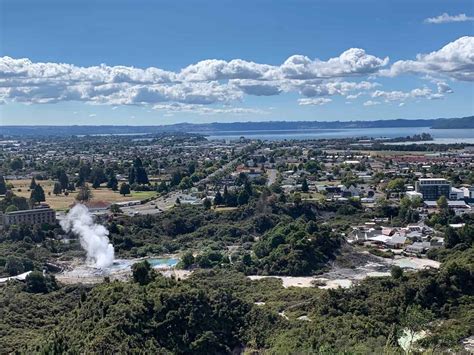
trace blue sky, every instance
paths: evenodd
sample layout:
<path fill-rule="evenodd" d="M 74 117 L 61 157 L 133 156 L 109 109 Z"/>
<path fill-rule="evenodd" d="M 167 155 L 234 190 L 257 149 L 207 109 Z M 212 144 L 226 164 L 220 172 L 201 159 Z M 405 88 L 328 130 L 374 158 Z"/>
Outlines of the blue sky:
<path fill-rule="evenodd" d="M 179 122 L 294 120 L 333 120 L 448 117 L 472 115 L 474 111 L 474 21 L 473 1 L 232 1 L 44 1 L 0 0 L 0 101 L 0 124 L 165 124 Z"/>

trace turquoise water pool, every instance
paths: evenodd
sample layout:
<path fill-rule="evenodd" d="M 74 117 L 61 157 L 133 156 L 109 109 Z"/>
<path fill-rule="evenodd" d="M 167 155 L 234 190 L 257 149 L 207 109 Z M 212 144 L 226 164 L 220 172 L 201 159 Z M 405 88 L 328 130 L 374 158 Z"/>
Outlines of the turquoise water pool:
<path fill-rule="evenodd" d="M 148 258 L 150 259 L 146 259 L 150 264 L 153 268 L 166 268 L 173 267 L 177 265 L 179 261 L 179 259 L 175 258 Z"/>

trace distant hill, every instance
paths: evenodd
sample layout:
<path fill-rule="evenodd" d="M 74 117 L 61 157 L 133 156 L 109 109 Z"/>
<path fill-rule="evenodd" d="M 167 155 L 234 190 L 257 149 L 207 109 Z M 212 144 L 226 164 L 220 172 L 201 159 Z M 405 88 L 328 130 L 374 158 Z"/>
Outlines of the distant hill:
<path fill-rule="evenodd" d="M 454 129 L 452 128 L 461 129 L 474 129 L 474 116 L 471 116 L 467 117 L 458 118 L 444 119 L 439 119 L 434 121 L 432 128 L 435 129 Z"/>
<path fill-rule="evenodd" d="M 362 121 L 281 121 L 216 123 L 201 124 L 181 123 L 169 125 L 141 126 L 121 126 L 109 125 L 93 126 L 87 125 L 81 126 L 77 125 L 71 126 L 0 126 L 0 135 L 7 136 L 61 136 L 84 135 L 118 135 L 151 134 L 167 132 L 196 133 L 208 134 L 222 132 L 273 131 L 292 131 L 326 129 L 350 129 L 373 128 L 418 127 L 429 127 L 437 129 L 474 128 L 474 116 L 460 118 L 418 119 L 405 119 Z"/>

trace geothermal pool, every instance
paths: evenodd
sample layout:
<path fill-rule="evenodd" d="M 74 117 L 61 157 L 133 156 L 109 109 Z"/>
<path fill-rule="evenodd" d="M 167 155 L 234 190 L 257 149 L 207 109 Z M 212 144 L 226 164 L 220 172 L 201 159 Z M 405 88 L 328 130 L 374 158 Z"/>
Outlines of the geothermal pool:
<path fill-rule="evenodd" d="M 144 258 L 140 259 L 116 259 L 111 266 L 101 271 L 110 273 L 122 271 L 131 270 L 131 266 L 136 263 L 144 260 L 148 261 L 152 268 L 159 269 L 167 269 L 175 267 L 180 260 L 177 258 Z"/>
<path fill-rule="evenodd" d="M 92 283 L 101 282 L 105 277 L 109 277 L 112 279 L 127 279 L 131 274 L 131 269 L 132 265 L 143 260 L 147 260 L 154 269 L 160 271 L 173 270 L 179 261 L 179 258 L 173 257 L 148 257 L 150 258 L 130 259 L 115 259 L 111 266 L 104 268 L 99 268 L 86 264 L 81 261 L 77 261 L 68 269 L 55 276 L 60 281 L 67 283 Z"/>

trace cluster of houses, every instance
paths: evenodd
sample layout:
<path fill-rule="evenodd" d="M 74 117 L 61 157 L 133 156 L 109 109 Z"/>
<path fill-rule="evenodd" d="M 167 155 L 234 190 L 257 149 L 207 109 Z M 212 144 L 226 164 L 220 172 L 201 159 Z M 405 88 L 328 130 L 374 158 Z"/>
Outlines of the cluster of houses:
<path fill-rule="evenodd" d="M 351 243 L 357 242 L 362 243 L 367 246 L 377 247 L 375 248 L 403 251 L 410 254 L 422 254 L 433 248 L 441 248 L 444 244 L 444 238 L 437 236 L 433 229 L 424 225 L 415 224 L 400 228 L 396 227 L 388 227 L 378 226 L 370 222 L 364 225 L 352 227 L 353 228 L 347 239 Z"/>

